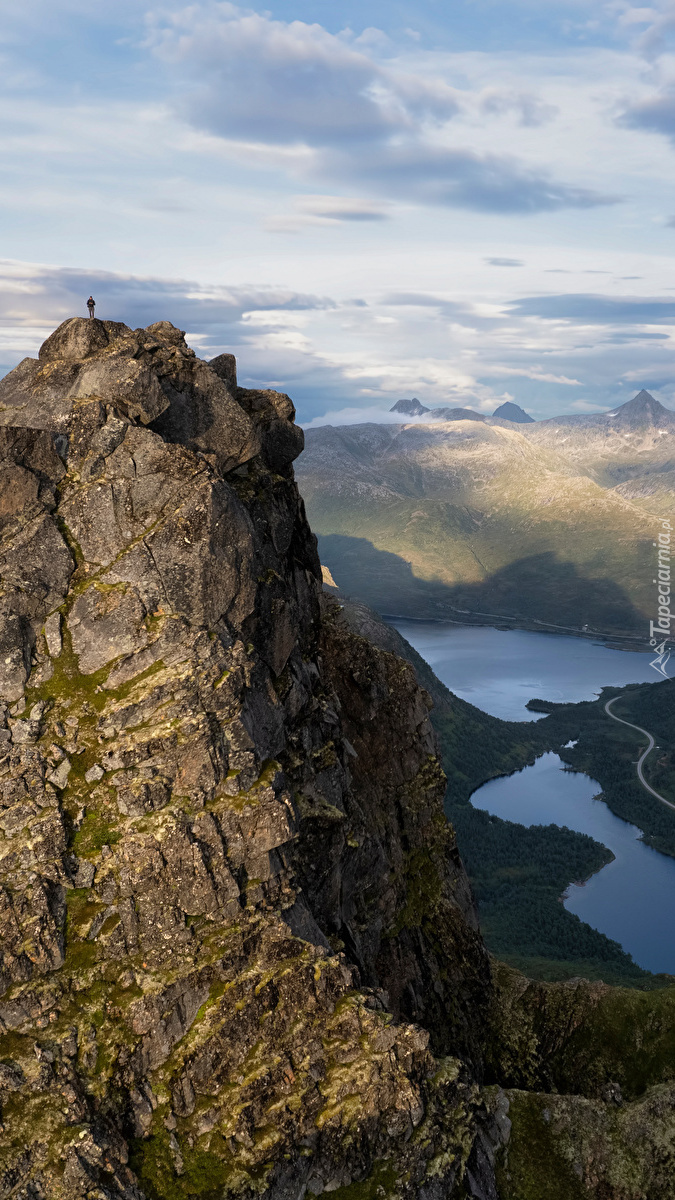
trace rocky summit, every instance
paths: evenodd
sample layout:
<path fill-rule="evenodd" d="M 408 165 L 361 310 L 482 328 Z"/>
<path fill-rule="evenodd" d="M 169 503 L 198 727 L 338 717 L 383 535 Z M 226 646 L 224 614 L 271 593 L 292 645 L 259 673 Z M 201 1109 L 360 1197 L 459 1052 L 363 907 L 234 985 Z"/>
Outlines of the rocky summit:
<path fill-rule="evenodd" d="M 231 1196 L 297 1200 L 331 1191 L 338 1200 L 497 1200 L 666 1198 L 673 1175 L 673 992 L 625 993 L 598 984 L 536 985 L 488 961 L 452 830 L 442 814 L 443 778 L 428 717 L 430 702 L 409 664 L 365 638 L 356 616 L 322 593 L 316 547 L 292 473 L 303 440 L 287 395 L 238 387 L 232 355 L 201 362 L 167 321 L 134 331 L 119 323 L 72 319 L 0 383 L 1 527 L 0 832 L 0 1197 L 4 1200 L 220 1200 Z"/>
<path fill-rule="evenodd" d="M 430 1196 L 442 1196 L 463 1176 L 476 1139 L 479 1098 L 467 1063 L 476 1063 L 489 971 L 468 887 L 440 806 L 444 786 L 428 719 L 428 702 L 408 666 L 349 632 L 335 607 L 320 618 L 320 564 L 290 467 L 304 440 L 287 395 L 238 388 L 232 356 L 201 363 L 166 321 L 134 332 L 117 323 L 72 319 L 0 383 L 2 476 L 2 715 L 0 904 L 3 918 L 0 1076 L 4 1127 L 0 1195 L 65 1198 L 256 1194 L 287 1198 L 348 1184 L 394 1153 L 412 1180 L 430 1179 Z M 432 910 L 437 928 L 433 940 L 420 927 Z"/>
<path fill-rule="evenodd" d="M 431 411 L 426 407 L 414 396 L 411 400 L 403 399 L 396 402 L 389 411 L 412 416 L 418 416 Z"/>
<path fill-rule="evenodd" d="M 498 418 L 521 424 L 533 423 L 533 418 L 517 404 L 510 401 L 506 401 L 496 408 L 491 416 Z"/>

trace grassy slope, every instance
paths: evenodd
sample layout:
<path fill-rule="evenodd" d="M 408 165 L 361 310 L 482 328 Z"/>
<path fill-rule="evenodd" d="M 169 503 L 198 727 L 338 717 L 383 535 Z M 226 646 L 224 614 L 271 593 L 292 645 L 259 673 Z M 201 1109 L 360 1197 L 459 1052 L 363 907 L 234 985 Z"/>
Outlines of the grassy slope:
<path fill-rule="evenodd" d="M 330 518 L 323 518 L 311 502 L 308 506 L 310 522 L 319 536 L 320 555 L 344 591 L 383 611 L 412 616 L 454 615 L 453 608 L 528 620 L 536 619 L 580 630 L 586 624 L 597 630 L 619 633 L 644 633 L 648 601 L 652 598 L 642 584 L 651 569 L 647 536 L 635 525 L 585 521 L 573 530 L 563 515 L 535 528 L 526 513 L 493 512 L 481 529 L 463 529 L 466 513 L 436 502 L 423 504 L 425 517 L 412 519 L 411 510 L 421 511 L 420 501 L 401 501 L 363 511 L 353 504 L 331 504 Z"/>

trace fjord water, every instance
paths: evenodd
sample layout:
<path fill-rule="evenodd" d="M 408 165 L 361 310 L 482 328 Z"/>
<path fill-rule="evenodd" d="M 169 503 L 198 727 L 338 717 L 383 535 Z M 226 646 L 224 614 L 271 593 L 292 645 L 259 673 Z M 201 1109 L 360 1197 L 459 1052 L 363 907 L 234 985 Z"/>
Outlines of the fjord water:
<path fill-rule="evenodd" d="M 586 775 L 567 771 L 557 754 L 546 753 L 530 766 L 510 776 L 489 781 L 472 795 L 472 804 L 496 816 L 525 825 L 554 824 L 588 834 L 611 850 L 616 858 L 582 886 L 572 884 L 568 889 L 564 903 L 566 908 L 596 929 L 619 942 L 640 966 L 652 971 L 675 974 L 675 925 L 673 921 L 673 901 L 675 897 L 675 860 L 652 849 L 639 840 L 640 830 L 614 815 L 604 803 L 593 798 L 600 790 L 600 785 Z"/>
<path fill-rule="evenodd" d="M 527 701 L 535 697 L 558 702 L 574 702 L 593 699 L 603 686 L 620 686 L 635 682 L 656 682 L 660 678 L 649 665 L 654 654 L 607 649 L 604 645 L 576 637 L 483 627 L 458 626 L 437 622 L 396 619 L 389 621 L 430 665 L 439 679 L 455 694 L 492 715 L 507 720 L 526 721 L 538 718 L 526 708 Z"/>
<path fill-rule="evenodd" d="M 644 969 L 675 974 L 675 860 L 643 844 L 639 829 L 617 818 L 603 802 L 592 798 L 600 792 L 600 784 L 583 774 L 566 771 L 558 755 L 547 752 L 532 765 L 508 777 L 491 780 L 473 794 L 472 803 L 496 816 L 526 825 L 555 824 L 588 834 L 611 850 L 616 858 L 582 886 L 571 884 L 564 900 L 566 908 L 596 929 L 619 942 Z M 456 694 L 485 711 L 503 719 L 528 721 L 537 717 L 524 707 L 531 697 L 572 702 L 593 698 L 604 685 L 658 680 L 649 663 L 652 655 L 606 649 L 585 639 L 512 630 L 451 626 L 433 622 L 396 620 L 395 626 L 432 667 L 439 678 Z"/>

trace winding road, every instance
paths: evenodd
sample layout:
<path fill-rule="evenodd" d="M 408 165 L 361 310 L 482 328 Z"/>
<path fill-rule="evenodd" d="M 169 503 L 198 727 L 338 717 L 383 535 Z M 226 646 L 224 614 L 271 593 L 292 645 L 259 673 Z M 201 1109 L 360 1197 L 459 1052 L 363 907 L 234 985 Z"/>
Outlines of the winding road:
<path fill-rule="evenodd" d="M 638 777 L 643 787 L 657 799 L 671 809 L 675 811 L 675 804 L 666 799 L 657 792 L 646 782 L 643 772 L 643 764 L 649 754 L 654 747 L 655 741 L 652 735 L 646 730 L 622 719 L 617 716 L 610 710 L 612 705 L 619 697 L 617 696 L 607 702 L 604 707 L 606 712 L 612 719 L 637 731 L 647 737 L 648 741 L 647 748 L 644 750 L 637 763 L 637 771 Z"/>

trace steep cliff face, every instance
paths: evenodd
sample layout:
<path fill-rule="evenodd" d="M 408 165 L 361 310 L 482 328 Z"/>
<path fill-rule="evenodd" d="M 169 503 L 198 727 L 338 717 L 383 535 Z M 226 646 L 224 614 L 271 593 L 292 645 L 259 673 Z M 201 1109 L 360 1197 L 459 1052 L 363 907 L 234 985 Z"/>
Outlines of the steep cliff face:
<path fill-rule="evenodd" d="M 0 1200 L 225 1200 L 230 1196 L 299 1200 L 330 1192 L 339 1200 L 670 1200 L 675 1169 L 675 990 L 644 994 L 588 983 L 535 984 L 488 961 L 454 837 L 441 812 L 444 783 L 429 722 L 429 698 L 375 619 L 321 594 L 319 563 L 291 468 L 303 442 L 287 395 L 238 388 L 232 355 L 201 363 L 166 321 L 135 332 L 112 322 L 71 320 L 0 384 Z"/>
<path fill-rule="evenodd" d="M 428 719 L 428 702 L 409 665 L 357 636 L 330 599 L 322 616 L 319 561 L 290 466 L 303 445 L 288 396 L 238 389 L 231 355 L 203 364 L 166 321 L 137 331 L 115 323 L 72 319 L 0 383 L 0 897 L 3 931 L 0 967 L 0 1089 L 2 1105 L 0 1196 L 169 1200 L 261 1194 L 276 1200 L 345 1189 L 344 1196 L 495 1197 L 492 1162 L 504 1130 L 503 1101 L 479 1092 L 491 976 L 466 881 L 441 805 L 444 784 Z"/>

